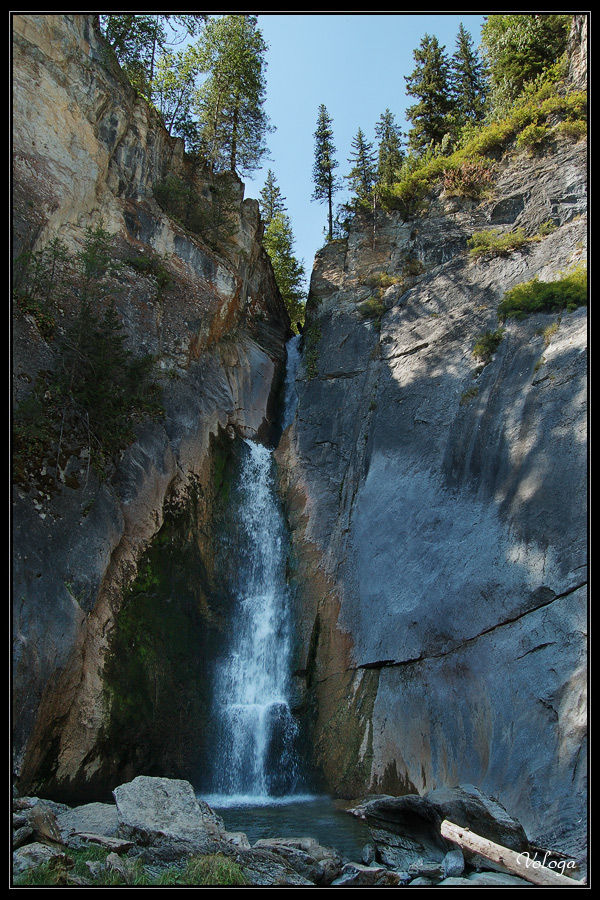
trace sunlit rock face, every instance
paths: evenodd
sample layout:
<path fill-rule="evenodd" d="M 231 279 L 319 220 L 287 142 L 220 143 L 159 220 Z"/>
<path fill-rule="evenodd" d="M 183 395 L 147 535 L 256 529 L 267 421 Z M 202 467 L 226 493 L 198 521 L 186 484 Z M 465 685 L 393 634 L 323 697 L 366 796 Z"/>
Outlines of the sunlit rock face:
<path fill-rule="evenodd" d="M 420 213 L 406 222 L 400 214 L 378 212 L 353 224 L 347 240 L 330 244 L 319 253 L 313 272 L 296 418 L 278 450 L 294 543 L 294 574 L 303 639 L 298 651 L 298 671 L 305 684 L 305 707 L 313 728 L 314 758 L 329 787 L 348 797 L 371 792 L 405 793 L 468 782 L 497 797 L 532 835 L 571 834 L 579 841 L 585 816 L 586 488 L 587 309 L 506 320 L 499 344 L 485 364 L 472 353 L 481 334 L 499 329 L 497 307 L 507 289 L 533 278 L 550 280 L 586 259 L 586 144 L 559 141 L 536 157 L 512 152 L 498 164 L 492 197 L 479 201 L 462 201 L 435 190 Z M 491 227 L 541 238 L 506 256 L 476 258 L 467 251 L 472 233 Z"/>
<path fill-rule="evenodd" d="M 76 800 L 105 796 L 128 773 L 155 772 L 188 776 L 203 740 L 207 648 L 219 641 L 223 599 L 212 577 L 212 519 L 217 509 L 235 436 L 267 436 L 272 429 L 290 325 L 261 242 L 262 226 L 256 201 L 244 199 L 244 185 L 235 177 L 226 182 L 231 214 L 227 240 L 183 227 L 155 200 L 156 189 L 168 176 L 190 179 L 201 201 L 211 197 L 211 183 L 205 172 L 190 172 L 181 141 L 169 137 L 145 102 L 129 87 L 90 15 L 16 15 L 13 19 L 14 254 L 42 248 L 57 237 L 74 253 L 82 247 L 87 229 L 101 226 L 111 234 L 121 268 L 114 300 L 133 354 L 152 354 L 163 392 L 164 417 L 139 424 L 136 438 L 108 479 L 99 479 L 83 457 L 70 459 L 64 470 L 48 461 L 39 480 L 17 482 L 14 498 L 15 772 L 20 789 Z M 55 365 L 53 345 L 41 334 L 34 317 L 14 309 L 14 403 L 25 400 L 37 374 Z M 69 320 L 70 309 L 56 311 L 59 329 Z M 155 586 L 150 597 L 140 564 Z M 153 670 L 148 660 L 153 652 L 159 660 Z M 165 552 L 152 550 L 158 540 Z"/>

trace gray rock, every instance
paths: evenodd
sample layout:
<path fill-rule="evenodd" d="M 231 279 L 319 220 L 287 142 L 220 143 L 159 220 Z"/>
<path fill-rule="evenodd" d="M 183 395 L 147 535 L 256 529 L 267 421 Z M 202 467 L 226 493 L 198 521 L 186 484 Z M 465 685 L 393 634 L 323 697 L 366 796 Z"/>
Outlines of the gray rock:
<path fill-rule="evenodd" d="M 442 862 L 442 865 L 444 878 L 461 876 L 465 867 L 463 852 L 459 849 L 448 851 Z"/>
<path fill-rule="evenodd" d="M 28 870 L 45 864 L 53 860 L 66 859 L 64 852 L 59 848 L 50 846 L 40 842 L 31 842 L 19 848 L 13 852 L 13 872 L 16 876 L 22 874 Z"/>
<path fill-rule="evenodd" d="M 357 863 L 346 863 L 343 867 L 342 871 L 339 877 L 332 882 L 332 886 L 391 886 L 400 884 L 400 875 L 383 867 L 371 866 L 367 866 Z"/>
<path fill-rule="evenodd" d="M 480 885 L 515 886 L 521 887 L 526 886 L 533 886 L 530 882 L 507 873 L 492 871 L 476 872 L 468 876 L 468 881 L 472 884 Z"/>
<path fill-rule="evenodd" d="M 118 786 L 113 792 L 115 799 L 119 824 L 118 831 L 119 836 L 133 841 L 145 848 L 143 856 L 146 862 L 164 862 L 197 852 L 209 852 L 220 839 L 224 829 L 222 820 L 216 816 L 207 804 L 197 799 L 190 783 L 184 780 L 139 776 L 131 782 Z"/>
<path fill-rule="evenodd" d="M 69 846 L 74 847 L 82 846 L 86 841 L 78 836 L 82 834 L 96 834 L 114 838 L 117 834 L 119 823 L 116 804 L 111 804 L 94 802 L 71 808 L 65 808 L 58 812 L 56 816 L 57 823 L 63 842 Z"/>

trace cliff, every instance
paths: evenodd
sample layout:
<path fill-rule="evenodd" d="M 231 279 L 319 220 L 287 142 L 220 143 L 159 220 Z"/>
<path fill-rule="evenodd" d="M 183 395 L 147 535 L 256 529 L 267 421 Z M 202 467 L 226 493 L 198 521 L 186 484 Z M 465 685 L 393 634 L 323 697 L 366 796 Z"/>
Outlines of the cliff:
<path fill-rule="evenodd" d="M 15 776 L 20 789 L 62 799 L 103 798 L 126 772 L 189 773 L 202 743 L 208 657 L 224 628 L 223 600 L 213 574 L 214 546 L 212 523 L 237 435 L 270 434 L 290 325 L 261 242 L 262 226 L 256 201 L 244 200 L 244 184 L 230 176 L 215 182 L 184 155 L 182 141 L 171 138 L 124 78 L 90 15 L 15 15 L 13 22 L 14 58 L 13 184 L 15 257 L 37 252 L 57 241 L 74 257 L 81 253 L 91 229 L 103 229 L 110 237 L 117 268 L 109 286 L 131 357 L 152 356 L 154 375 L 162 390 L 162 414 L 134 421 L 135 439 L 122 449 L 116 465 L 99 470 L 89 463 L 90 447 L 67 429 L 44 446 L 34 466 L 16 465 L 13 514 L 14 588 L 14 722 Z M 15 290 L 13 407 L 18 412 L 61 364 L 57 346 L 77 317 L 76 291 L 47 308 L 23 303 Z M 197 219 L 186 218 L 168 191 L 175 185 L 186 185 Z M 223 229 L 219 197 L 227 198 L 227 229 Z M 47 407 L 55 400 L 50 387 L 42 396 Z M 54 327 L 50 336 L 45 327 L 51 315 Z"/>
<path fill-rule="evenodd" d="M 586 143 L 555 137 L 538 152 L 522 151 L 512 141 L 497 158 L 491 194 L 471 201 L 435 185 L 415 215 L 380 210 L 355 217 L 347 239 L 330 243 L 317 255 L 313 271 L 295 418 L 277 450 L 293 541 L 292 572 L 300 631 L 296 674 L 315 762 L 328 788 L 347 798 L 369 793 L 420 793 L 442 786 L 469 783 L 498 798 L 535 839 L 560 841 L 580 851 L 585 841 L 586 794 L 586 404 L 587 320 L 585 308 L 498 320 L 498 307 L 508 289 L 535 279 L 547 283 L 586 260 Z M 524 242 L 512 251 L 474 255 L 468 240 L 480 231 L 522 234 Z M 493 345 L 477 357 L 473 351 L 486 333 Z"/>

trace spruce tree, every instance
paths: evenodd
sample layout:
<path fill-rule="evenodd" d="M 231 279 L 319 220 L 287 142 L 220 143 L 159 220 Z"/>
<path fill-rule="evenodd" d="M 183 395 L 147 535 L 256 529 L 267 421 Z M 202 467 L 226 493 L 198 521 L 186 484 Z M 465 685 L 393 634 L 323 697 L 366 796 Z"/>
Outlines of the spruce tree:
<path fill-rule="evenodd" d="M 397 174 L 404 160 L 404 154 L 402 148 L 402 135 L 399 127 L 395 122 L 394 115 L 387 108 L 385 113 L 381 114 L 380 118 L 375 127 L 376 136 L 379 142 L 378 149 L 377 180 L 380 185 L 388 187 L 392 185 L 397 178 Z"/>
<path fill-rule="evenodd" d="M 333 140 L 332 120 L 324 104 L 319 106 L 317 126 L 314 136 L 315 140 L 315 156 L 313 170 L 313 178 L 314 188 L 312 199 L 321 202 L 326 202 L 328 206 L 328 239 L 333 240 L 333 198 L 339 187 L 339 181 L 335 175 L 335 170 L 339 164 L 335 158 L 336 149 Z"/>
<path fill-rule="evenodd" d="M 303 324 L 306 292 L 304 287 L 305 273 L 303 265 L 299 262 L 294 253 L 294 240 L 290 218 L 284 210 L 277 210 L 272 216 L 264 234 L 263 243 L 271 260 L 276 282 L 290 317 L 294 330 Z"/>
<path fill-rule="evenodd" d="M 345 176 L 349 182 L 350 189 L 358 201 L 367 200 L 376 182 L 377 172 L 375 156 L 372 143 L 368 142 L 360 126 L 351 144 L 353 151 L 348 162 L 352 164 L 349 175 Z"/>
<path fill-rule="evenodd" d="M 461 22 L 456 41 L 456 50 L 452 58 L 451 65 L 452 72 L 451 76 L 453 92 L 460 124 L 481 122 L 485 114 L 485 104 L 487 88 L 484 65 L 474 47 L 472 38 Z"/>
<path fill-rule="evenodd" d="M 412 52 L 417 64 L 411 75 L 405 77 L 407 94 L 417 98 L 418 102 L 406 110 L 406 116 L 412 124 L 409 134 L 409 146 L 419 155 L 429 147 L 441 144 L 444 137 L 451 128 L 451 115 L 454 110 L 451 93 L 450 76 L 450 65 L 444 46 L 440 46 L 437 37 L 426 35 L 422 40 L 419 48 Z"/>
<path fill-rule="evenodd" d="M 274 174 L 269 168 L 264 185 L 260 193 L 259 204 L 261 216 L 266 229 L 276 213 L 285 213 L 286 209 L 284 202 L 286 198 L 282 196 Z"/>

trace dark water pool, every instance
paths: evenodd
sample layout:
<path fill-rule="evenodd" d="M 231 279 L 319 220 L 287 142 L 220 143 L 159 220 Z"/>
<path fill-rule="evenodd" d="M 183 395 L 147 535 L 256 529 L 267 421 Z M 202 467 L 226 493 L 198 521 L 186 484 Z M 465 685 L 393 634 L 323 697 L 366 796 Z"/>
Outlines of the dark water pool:
<path fill-rule="evenodd" d="M 327 797 L 310 795 L 291 797 L 263 799 L 225 797 L 200 795 L 224 821 L 227 830 L 245 832 L 251 844 L 260 839 L 280 837 L 313 837 L 323 846 L 336 849 L 341 856 L 360 862 L 363 848 L 370 840 L 369 830 L 364 822 L 347 812 L 341 804 Z"/>

